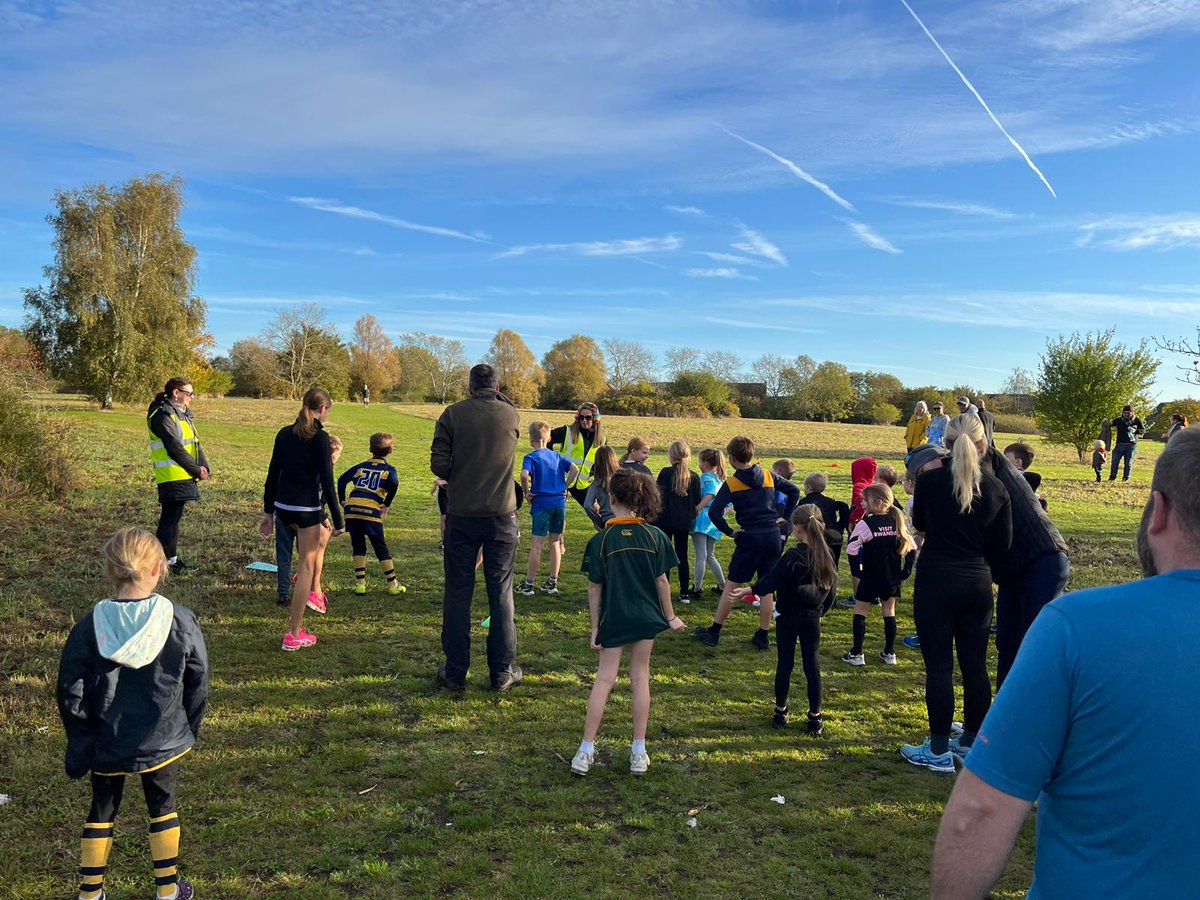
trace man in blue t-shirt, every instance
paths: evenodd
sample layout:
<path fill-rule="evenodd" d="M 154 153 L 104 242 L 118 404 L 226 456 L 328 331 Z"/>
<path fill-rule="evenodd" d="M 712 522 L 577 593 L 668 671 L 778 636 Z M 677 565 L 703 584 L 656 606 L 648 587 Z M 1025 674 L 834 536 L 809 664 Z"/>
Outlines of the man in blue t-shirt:
<path fill-rule="evenodd" d="M 534 421 L 529 427 L 531 452 L 524 457 L 521 474 L 521 483 L 530 502 L 533 526 L 533 539 L 525 581 L 516 588 L 516 592 L 532 597 L 536 592 L 534 581 L 537 576 L 544 545 L 550 539 L 550 571 L 548 579 L 541 589 L 546 594 L 558 594 L 557 583 L 562 554 L 562 537 L 565 521 L 567 485 L 573 482 L 578 472 L 577 467 L 561 454 L 547 448 L 550 435 L 550 425 L 542 421 Z"/>
<path fill-rule="evenodd" d="M 1138 555 L 1147 580 L 1070 593 L 1048 604 L 1034 622 L 972 748 L 944 813 L 934 855 L 933 898 L 983 898 L 1002 872 L 1016 837 L 1034 801 L 1038 802 L 1037 855 L 1029 898 L 1156 898 L 1196 896 L 1200 878 L 1199 769 L 1184 754 L 1200 743 L 1200 707 L 1194 702 L 1200 629 L 1200 482 L 1200 433 L 1183 432 L 1170 443 L 1159 458 L 1137 538 Z"/>

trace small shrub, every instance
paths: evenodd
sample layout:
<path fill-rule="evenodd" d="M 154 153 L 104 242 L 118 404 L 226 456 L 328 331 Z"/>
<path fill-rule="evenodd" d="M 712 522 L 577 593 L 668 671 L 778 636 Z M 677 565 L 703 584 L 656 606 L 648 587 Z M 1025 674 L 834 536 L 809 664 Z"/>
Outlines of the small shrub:
<path fill-rule="evenodd" d="M 71 485 L 72 464 L 68 430 L 65 423 L 50 416 L 28 399 L 19 381 L 8 374 L 0 373 L 0 496 L 10 496 L 24 491 L 51 499 L 61 499 Z"/>
<path fill-rule="evenodd" d="M 1033 417 L 1007 413 L 997 413 L 995 431 L 1000 433 L 1019 434 L 1040 434 L 1036 421 Z"/>

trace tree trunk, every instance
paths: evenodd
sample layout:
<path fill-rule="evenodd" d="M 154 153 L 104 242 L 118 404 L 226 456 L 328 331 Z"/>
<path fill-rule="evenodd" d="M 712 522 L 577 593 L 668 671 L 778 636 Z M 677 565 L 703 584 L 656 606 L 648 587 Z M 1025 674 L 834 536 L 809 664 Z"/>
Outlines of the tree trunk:
<path fill-rule="evenodd" d="M 113 394 L 111 388 L 106 388 L 103 400 L 102 401 L 102 410 L 113 410 Z"/>

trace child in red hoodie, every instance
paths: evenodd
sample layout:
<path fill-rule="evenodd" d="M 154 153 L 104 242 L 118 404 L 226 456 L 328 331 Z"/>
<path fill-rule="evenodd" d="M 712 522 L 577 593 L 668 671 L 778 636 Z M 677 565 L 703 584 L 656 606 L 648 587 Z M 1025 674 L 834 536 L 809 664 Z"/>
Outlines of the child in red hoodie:
<path fill-rule="evenodd" d="M 867 514 L 863 502 L 863 489 L 875 481 L 878 469 L 877 461 L 870 457 L 862 457 L 853 461 L 851 465 L 852 495 L 849 520 L 851 529 Z M 839 608 L 853 608 L 860 580 L 860 566 L 858 557 L 849 555 L 849 560 L 853 588 L 850 597 L 838 601 Z"/>

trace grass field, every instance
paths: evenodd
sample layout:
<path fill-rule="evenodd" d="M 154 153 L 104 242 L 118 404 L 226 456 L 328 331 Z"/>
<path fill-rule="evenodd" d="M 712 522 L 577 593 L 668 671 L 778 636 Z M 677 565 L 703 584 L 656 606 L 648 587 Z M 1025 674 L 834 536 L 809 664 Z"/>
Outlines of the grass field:
<path fill-rule="evenodd" d="M 661 636 L 655 652 L 649 774 L 637 781 L 628 774 L 629 707 L 627 682 L 618 683 L 598 743 L 599 766 L 582 781 L 569 774 L 595 664 L 579 557 L 591 529 L 575 506 L 569 512 L 562 594 L 517 600 L 518 655 L 527 680 L 503 698 L 488 692 L 480 629 L 469 690 L 460 699 L 437 690 L 442 570 L 427 453 L 437 407 L 335 406 L 328 426 L 346 441 L 345 466 L 364 458 L 370 432 L 395 433 L 402 486 L 386 530 L 408 595 L 389 597 L 372 562 L 373 592 L 354 597 L 347 538 L 334 540 L 326 560 L 331 613 L 307 621 L 322 641 L 312 652 L 280 653 L 285 617 L 275 604 L 275 577 L 244 570 L 250 560 L 272 560 L 273 546 L 257 536 L 262 481 L 274 432 L 295 415 L 291 402 L 199 400 L 194 409 L 215 477 L 184 517 L 180 553 L 201 567 L 162 590 L 197 613 L 208 640 L 213 677 L 211 704 L 200 743 L 182 765 L 182 871 L 203 898 L 476 896 L 487 897 L 756 896 L 913 898 L 927 896 L 930 856 L 939 814 L 954 781 L 907 765 L 896 747 L 926 733 L 921 662 L 903 647 L 899 666 L 851 669 L 837 660 L 849 645 L 850 612 L 830 612 L 822 645 L 827 727 L 821 739 L 770 728 L 774 655 L 749 648 L 756 613 L 735 610 L 718 650 L 705 649 L 689 636 Z M 59 400 L 83 448 L 77 491 L 64 507 L 19 498 L 0 507 L 0 792 L 12 798 L 0 808 L 0 895 L 29 900 L 74 896 L 79 833 L 88 804 L 87 786 L 62 774 L 63 739 L 53 695 L 59 652 L 71 623 L 107 593 L 97 556 L 102 541 L 122 523 L 154 527 L 158 510 L 147 456 L 143 408 L 104 413 Z M 1098 484 L 1070 450 L 1044 447 L 1034 438 L 1051 514 L 1071 544 L 1074 589 L 1136 577 L 1132 538 L 1159 445 L 1144 446 L 1131 484 Z M 682 436 L 697 450 L 745 432 L 756 439 L 766 460 L 789 455 L 803 474 L 818 469 L 831 475 L 830 493 L 848 500 L 850 460 L 864 454 L 898 464 L 903 453 L 902 428 L 740 420 L 656 420 L 604 417 L 610 444 L 640 433 L 653 443 L 652 469 L 664 464 L 666 442 Z M 109 898 L 152 897 L 141 790 L 130 784 L 109 869 Z M 1030 876 L 1033 825 L 1029 823 L 995 896 L 1022 897 Z M 712 596 L 676 610 L 692 625 L 710 622 Z M 869 620 L 867 660 L 882 646 L 881 622 Z M 911 633 L 911 602 L 907 594 L 899 609 L 901 633 Z M 517 569 L 523 571 L 528 547 L 528 514 Z M 561 425 L 568 415 L 522 412 Z M 476 621 L 487 614 L 480 586 Z"/>

